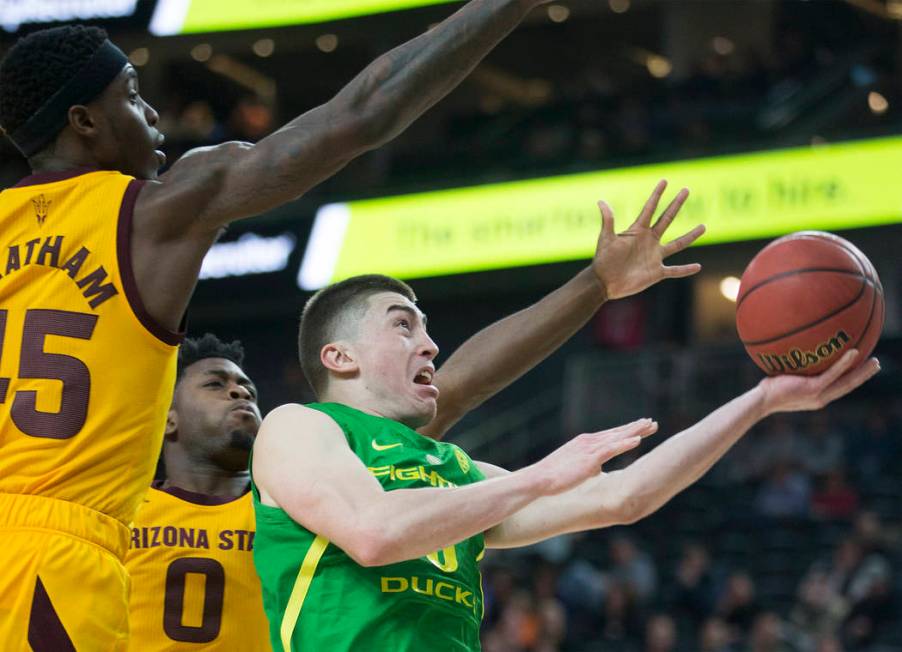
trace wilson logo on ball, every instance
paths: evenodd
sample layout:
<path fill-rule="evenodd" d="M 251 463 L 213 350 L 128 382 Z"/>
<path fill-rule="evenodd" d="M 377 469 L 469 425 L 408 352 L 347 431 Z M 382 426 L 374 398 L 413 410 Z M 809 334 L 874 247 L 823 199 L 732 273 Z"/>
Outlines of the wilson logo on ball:
<path fill-rule="evenodd" d="M 767 374 L 778 374 L 796 371 L 807 367 L 816 365 L 822 361 L 832 357 L 842 350 L 851 339 L 845 331 L 839 330 L 835 336 L 820 344 L 812 351 L 803 351 L 797 348 L 792 349 L 786 354 L 778 354 L 762 353 L 756 354 Z"/>

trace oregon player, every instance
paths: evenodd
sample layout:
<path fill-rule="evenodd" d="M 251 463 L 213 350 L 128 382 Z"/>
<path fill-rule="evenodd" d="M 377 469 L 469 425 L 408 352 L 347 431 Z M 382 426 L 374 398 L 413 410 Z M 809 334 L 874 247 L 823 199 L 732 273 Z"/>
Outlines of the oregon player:
<path fill-rule="evenodd" d="M 6 262 L 0 261 L 0 330 L 3 334 L 0 364 L 0 400 L 10 411 L 0 426 L 0 552 L 0 645 L 4 649 L 109 650 L 127 638 L 126 576 L 119 560 L 127 545 L 127 527 L 151 478 L 150 451 L 156 451 L 172 386 L 176 336 L 205 254 L 228 222 L 259 214 L 296 198 L 360 155 L 392 139 L 455 86 L 532 8 L 549 0 L 474 0 L 434 29 L 379 57 L 326 104 L 306 112 L 258 143 L 231 143 L 190 151 L 158 179 L 157 170 L 165 161 L 156 111 L 140 96 L 136 71 L 101 29 L 67 26 L 33 32 L 11 47 L 0 65 L 0 129 L 24 155 L 36 176 L 0 196 L 0 231 Z"/>
<path fill-rule="evenodd" d="M 257 543 L 264 552 L 254 557 L 265 590 L 265 601 L 272 640 L 279 641 L 283 650 L 470 650 L 478 648 L 483 605 L 481 582 L 477 563 L 484 553 L 483 535 L 478 534 L 422 557 L 379 567 L 361 567 L 339 547 L 295 523 L 285 511 L 260 503 L 256 489 L 254 495 L 259 524 Z M 398 422 L 367 414 L 338 403 L 308 405 L 326 414 L 340 426 L 351 449 L 386 491 L 424 487 L 460 487 L 484 479 L 483 475 L 459 447 L 427 438 Z M 328 581 L 312 581 L 319 568 L 328 569 Z"/>
<path fill-rule="evenodd" d="M 149 490 L 135 517 L 126 567 L 133 581 L 129 609 L 131 632 L 130 649 L 140 652 L 192 649 L 259 652 L 270 650 L 266 619 L 262 606 L 260 584 L 251 559 L 255 528 L 248 478 L 248 456 L 260 422 L 255 386 L 242 370 L 244 352 L 240 342 L 225 343 L 209 333 L 200 338 L 186 340 L 179 351 L 178 378 L 165 431 L 163 457 L 166 480 Z"/>
<path fill-rule="evenodd" d="M 438 352 L 408 285 L 380 275 L 348 279 L 319 292 L 305 305 L 299 345 L 302 364 L 323 404 L 281 406 L 266 416 L 255 443 L 252 469 L 257 525 L 254 560 L 261 577 L 273 648 L 287 652 L 314 649 L 401 652 L 425 649 L 448 651 L 477 650 L 481 601 L 477 565 L 482 548 L 526 545 L 561 533 L 635 522 L 655 510 L 697 479 L 761 418 L 778 411 L 817 409 L 861 385 L 880 369 L 875 359 L 853 369 L 856 352 L 850 352 L 820 377 L 770 377 L 619 472 L 600 473 L 602 463 L 637 444 L 658 427 L 647 419 L 603 432 L 579 435 L 537 463 L 513 473 L 471 459 L 451 445 L 436 443 L 412 430 L 433 420 L 438 406 L 432 361 Z M 634 250 L 646 226 L 641 222 L 634 233 L 615 237 L 609 251 L 615 257 L 620 245 Z M 622 281 L 631 275 L 622 268 L 613 275 Z M 516 346 L 503 347 L 509 356 Z"/>

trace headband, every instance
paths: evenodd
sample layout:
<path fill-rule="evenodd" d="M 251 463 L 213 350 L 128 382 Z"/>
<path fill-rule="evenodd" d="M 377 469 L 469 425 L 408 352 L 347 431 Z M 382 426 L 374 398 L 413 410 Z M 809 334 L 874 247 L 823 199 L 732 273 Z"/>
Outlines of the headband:
<path fill-rule="evenodd" d="M 100 95 L 128 62 L 127 56 L 109 40 L 104 40 L 98 49 L 79 71 L 68 80 L 22 125 L 8 136 L 23 155 L 28 158 L 40 151 L 54 139 L 67 123 L 69 108 L 74 105 L 87 103 Z"/>

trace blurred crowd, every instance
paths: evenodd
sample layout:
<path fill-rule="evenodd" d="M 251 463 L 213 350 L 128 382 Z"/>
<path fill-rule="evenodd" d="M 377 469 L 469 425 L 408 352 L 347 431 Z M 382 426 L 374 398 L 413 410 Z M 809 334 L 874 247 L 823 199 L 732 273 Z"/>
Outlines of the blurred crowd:
<path fill-rule="evenodd" d="M 618 46 L 601 64 L 567 59 L 568 72 L 555 71 L 550 78 L 532 79 L 516 101 L 493 89 L 492 76 L 503 72 L 489 64 L 466 91 L 471 100 L 439 105 L 416 129 L 355 165 L 353 174 L 341 175 L 316 192 L 352 194 L 485 181 L 782 146 L 887 133 L 898 123 L 902 108 L 894 32 L 884 30 L 868 38 L 838 38 L 827 30 L 813 28 L 802 16 L 776 30 L 771 51 L 767 55 L 737 46 L 727 37 L 719 37 L 711 50 L 680 75 L 659 71 L 636 60 L 628 43 Z M 336 88 L 322 89 L 324 80 L 297 77 L 297 55 L 281 57 L 278 52 L 266 64 L 272 84 L 241 85 L 190 59 L 165 67 L 165 94 L 148 98 L 160 113 L 160 129 L 167 134 L 166 154 L 172 162 L 190 148 L 231 140 L 257 141 L 341 87 L 338 78 L 328 77 Z M 25 164 L 6 143 L 0 151 L 0 187 L 17 178 Z M 885 104 L 876 111 L 868 110 L 869 92 L 878 90 Z M 238 58 L 234 65 L 254 68 L 260 60 Z"/>
<path fill-rule="evenodd" d="M 833 424 L 827 412 L 799 418 L 776 417 L 748 436 L 709 476 L 668 507 L 634 526 L 555 539 L 533 547 L 519 557 L 508 552 L 487 555 L 484 570 L 486 602 L 484 645 L 486 652 L 833 652 L 881 652 L 902 649 L 902 492 L 899 436 L 902 432 L 902 421 L 883 405 L 855 427 Z"/>

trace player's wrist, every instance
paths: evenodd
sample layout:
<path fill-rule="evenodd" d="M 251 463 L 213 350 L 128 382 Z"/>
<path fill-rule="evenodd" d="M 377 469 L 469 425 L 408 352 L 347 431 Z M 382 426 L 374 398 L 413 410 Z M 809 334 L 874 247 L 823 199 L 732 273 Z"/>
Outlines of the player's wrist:
<path fill-rule="evenodd" d="M 593 267 L 590 266 L 583 269 L 576 277 L 585 284 L 587 291 L 596 302 L 600 305 L 608 300 L 608 291 L 605 283 Z"/>
<path fill-rule="evenodd" d="M 519 483 L 519 490 L 531 499 L 535 499 L 553 493 L 554 480 L 551 474 L 547 473 L 541 464 L 537 463 L 513 473 L 510 477 Z"/>
<path fill-rule="evenodd" d="M 780 397 L 775 395 L 766 378 L 759 382 L 757 386 L 750 390 L 747 395 L 751 397 L 752 404 L 751 411 L 756 420 L 760 420 L 781 411 L 781 404 Z"/>

